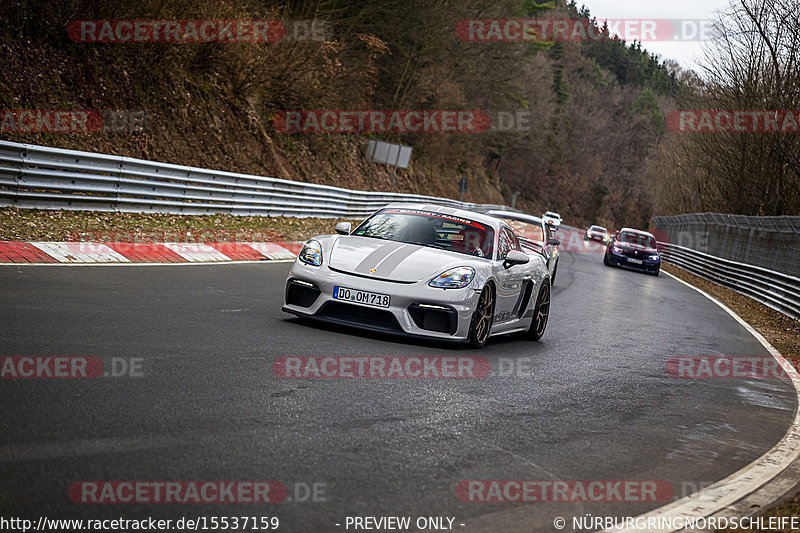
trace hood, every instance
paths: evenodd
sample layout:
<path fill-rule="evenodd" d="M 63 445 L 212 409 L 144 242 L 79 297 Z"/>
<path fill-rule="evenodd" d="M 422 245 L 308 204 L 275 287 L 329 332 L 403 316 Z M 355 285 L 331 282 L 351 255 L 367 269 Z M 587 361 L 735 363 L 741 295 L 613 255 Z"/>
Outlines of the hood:
<path fill-rule="evenodd" d="M 469 256 L 455 252 L 444 251 L 424 246 L 351 235 L 337 238 L 328 254 L 328 263 L 331 268 L 354 274 L 381 279 L 404 282 L 415 282 L 426 279 L 431 279 L 449 268 L 468 265 L 473 262 Z"/>

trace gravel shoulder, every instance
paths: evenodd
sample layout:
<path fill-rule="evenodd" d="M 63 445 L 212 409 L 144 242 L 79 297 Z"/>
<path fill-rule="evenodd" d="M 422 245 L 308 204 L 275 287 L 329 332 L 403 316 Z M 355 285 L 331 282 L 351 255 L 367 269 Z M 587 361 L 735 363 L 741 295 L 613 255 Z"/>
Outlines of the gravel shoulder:
<path fill-rule="evenodd" d="M 255 242 L 302 241 L 319 234 L 332 233 L 335 223 L 346 219 L 249 216 L 218 215 L 179 215 L 148 213 L 123 213 L 53 210 L 29 210 L 7 207 L 0 209 L 0 240 L 12 241 L 135 242 L 155 243 L 160 242 Z"/>

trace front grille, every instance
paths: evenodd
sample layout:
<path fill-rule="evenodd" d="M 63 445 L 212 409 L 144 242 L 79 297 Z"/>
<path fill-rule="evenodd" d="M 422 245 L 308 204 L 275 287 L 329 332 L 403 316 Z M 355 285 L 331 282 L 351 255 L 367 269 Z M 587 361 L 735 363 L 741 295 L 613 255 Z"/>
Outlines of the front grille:
<path fill-rule="evenodd" d="M 642 259 L 646 258 L 649 254 L 648 253 L 636 250 L 624 250 L 623 253 L 626 257 L 636 258 L 638 259 Z"/>
<path fill-rule="evenodd" d="M 295 305 L 301 307 L 309 307 L 314 304 L 317 298 L 320 294 L 320 290 L 316 287 L 298 283 L 297 280 L 292 279 L 287 283 L 286 294 L 286 303 L 290 305 Z"/>
<path fill-rule="evenodd" d="M 434 309 L 422 306 L 419 304 L 412 304 L 408 309 L 410 315 L 417 326 L 422 329 L 444 333 L 447 333 L 451 335 L 455 333 L 457 328 L 457 314 L 454 309 L 450 308 L 444 309 Z"/>
<path fill-rule="evenodd" d="M 403 331 L 393 314 L 389 311 L 341 302 L 330 301 L 325 303 L 317 314 L 317 316 L 343 322 L 346 322 L 361 326 L 369 326 L 374 328 L 388 330 Z"/>

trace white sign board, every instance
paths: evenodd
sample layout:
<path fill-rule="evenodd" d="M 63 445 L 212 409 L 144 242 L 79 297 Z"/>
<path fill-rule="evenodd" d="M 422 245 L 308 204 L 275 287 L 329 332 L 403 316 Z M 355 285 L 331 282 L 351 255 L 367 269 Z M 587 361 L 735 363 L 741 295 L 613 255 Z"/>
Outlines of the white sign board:
<path fill-rule="evenodd" d="M 366 153 L 368 161 L 387 164 L 401 168 L 407 168 L 409 164 L 412 151 L 411 147 L 403 145 L 373 140 L 369 140 Z"/>

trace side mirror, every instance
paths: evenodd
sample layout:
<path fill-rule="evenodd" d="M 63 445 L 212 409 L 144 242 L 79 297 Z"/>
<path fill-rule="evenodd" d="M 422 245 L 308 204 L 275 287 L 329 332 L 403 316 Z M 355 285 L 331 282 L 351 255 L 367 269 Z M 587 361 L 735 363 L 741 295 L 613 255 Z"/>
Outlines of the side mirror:
<path fill-rule="evenodd" d="M 548 239 L 548 245 L 558 246 L 562 243 L 561 242 L 559 239 L 553 238 Z"/>
<path fill-rule="evenodd" d="M 512 250 L 508 252 L 508 253 L 503 263 L 504 268 L 508 269 L 513 266 L 518 265 L 527 264 L 530 260 L 529 256 L 523 252 L 516 250 Z"/>
<path fill-rule="evenodd" d="M 345 235 L 349 235 L 351 230 L 352 226 L 350 222 L 340 222 L 335 225 L 335 230 L 338 234 Z"/>

